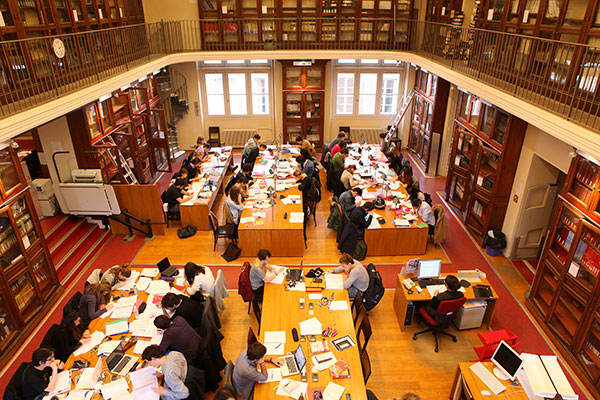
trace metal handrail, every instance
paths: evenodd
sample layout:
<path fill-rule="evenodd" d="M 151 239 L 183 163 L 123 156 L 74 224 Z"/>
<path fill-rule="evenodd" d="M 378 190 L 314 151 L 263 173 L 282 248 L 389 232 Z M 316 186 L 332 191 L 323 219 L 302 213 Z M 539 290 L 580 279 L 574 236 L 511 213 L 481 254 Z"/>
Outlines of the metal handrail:
<path fill-rule="evenodd" d="M 600 49 L 591 45 L 564 42 L 512 33 L 405 19 L 376 18 L 283 16 L 278 18 L 237 18 L 167 21 L 131 25 L 85 32 L 0 42 L 0 119 L 76 91 L 165 55 L 184 52 L 229 51 L 272 49 L 373 50 L 388 50 L 412 52 L 448 66 L 457 72 L 471 77 L 596 131 L 600 112 Z M 52 45 L 56 38 L 62 39 L 67 51 L 61 60 L 54 55 Z"/>

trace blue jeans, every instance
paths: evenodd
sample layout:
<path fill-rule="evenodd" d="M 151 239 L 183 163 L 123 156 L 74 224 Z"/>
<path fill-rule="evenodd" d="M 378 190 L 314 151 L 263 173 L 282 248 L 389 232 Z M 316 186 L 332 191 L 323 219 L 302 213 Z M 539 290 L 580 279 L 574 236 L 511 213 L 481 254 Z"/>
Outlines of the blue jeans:
<path fill-rule="evenodd" d="M 364 294 L 364 292 L 360 292 L 356 287 L 352 286 L 348 289 L 348 294 L 350 299 L 354 299 L 355 298 L 357 293 L 360 293 L 362 297 Z"/>
<path fill-rule="evenodd" d="M 178 214 L 180 213 L 180 205 L 178 202 L 177 204 L 169 209 L 169 213 L 170 212 Z"/>

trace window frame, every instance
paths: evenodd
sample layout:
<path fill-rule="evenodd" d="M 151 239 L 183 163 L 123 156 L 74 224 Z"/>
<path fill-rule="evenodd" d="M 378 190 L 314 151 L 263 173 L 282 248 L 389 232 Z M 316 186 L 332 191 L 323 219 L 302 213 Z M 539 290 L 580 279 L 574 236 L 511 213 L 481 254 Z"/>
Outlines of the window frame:
<path fill-rule="evenodd" d="M 397 68 L 360 68 L 348 69 L 353 66 L 347 64 L 334 69 L 333 90 L 334 95 L 333 114 L 334 117 L 350 116 L 362 118 L 385 117 L 390 117 L 396 112 L 401 100 L 402 89 L 401 84 L 403 71 Z M 372 114 L 359 113 L 360 91 L 360 84 L 361 74 L 373 74 L 377 74 L 377 87 L 375 95 L 375 112 Z M 353 99 L 352 113 L 338 113 L 338 74 L 354 74 L 354 88 L 351 94 Z M 398 74 L 398 80 L 396 104 L 396 109 L 389 113 L 383 113 L 381 109 L 383 97 L 383 76 L 387 74 Z"/>

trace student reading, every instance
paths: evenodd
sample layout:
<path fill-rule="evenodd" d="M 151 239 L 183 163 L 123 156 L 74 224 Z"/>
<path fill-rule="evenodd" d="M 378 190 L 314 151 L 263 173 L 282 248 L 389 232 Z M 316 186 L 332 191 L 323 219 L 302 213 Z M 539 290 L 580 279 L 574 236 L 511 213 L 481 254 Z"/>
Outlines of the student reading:
<path fill-rule="evenodd" d="M 270 357 L 265 357 L 267 349 L 264 345 L 258 342 L 255 342 L 249 345 L 248 349 L 243 351 L 237 358 L 233 372 L 233 384 L 238 392 L 244 400 L 249 399 L 253 389 L 255 382 L 267 380 L 268 376 L 267 369 L 264 362 L 270 362 L 277 366 L 284 365 L 281 359 Z M 257 371 L 257 366 L 261 370 Z"/>

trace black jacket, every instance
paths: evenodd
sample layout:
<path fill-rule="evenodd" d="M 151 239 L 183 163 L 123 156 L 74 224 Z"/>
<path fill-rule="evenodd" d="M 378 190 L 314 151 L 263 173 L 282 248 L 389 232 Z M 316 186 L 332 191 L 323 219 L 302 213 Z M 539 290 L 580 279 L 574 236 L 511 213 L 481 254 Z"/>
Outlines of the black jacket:
<path fill-rule="evenodd" d="M 351 254 L 353 253 L 359 238 L 364 238 L 364 231 L 370 224 L 373 217 L 371 216 L 365 217 L 369 214 L 361 207 L 355 207 L 351 213 L 349 221 L 343 225 L 342 233 L 338 241 L 338 248 L 341 252 Z"/>

